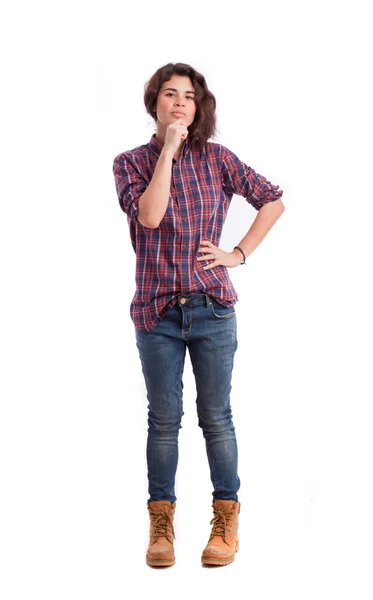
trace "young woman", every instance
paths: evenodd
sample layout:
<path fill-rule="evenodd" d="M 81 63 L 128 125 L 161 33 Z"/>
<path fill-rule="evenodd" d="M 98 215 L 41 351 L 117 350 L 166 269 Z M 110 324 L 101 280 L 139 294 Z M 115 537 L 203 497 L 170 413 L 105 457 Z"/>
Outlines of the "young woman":
<path fill-rule="evenodd" d="M 230 404 L 231 377 L 237 343 L 235 305 L 237 296 L 227 270 L 241 265 L 259 244 L 283 212 L 282 191 L 241 161 L 227 147 L 208 141 L 216 132 L 216 99 L 208 89 L 204 76 L 186 63 L 170 63 L 158 69 L 146 84 L 144 99 L 147 112 L 154 119 L 157 129 L 148 143 L 122 153 L 115 158 L 113 169 L 120 206 L 127 216 L 131 240 L 136 256 L 136 291 L 130 307 L 148 398 L 148 426 L 147 453 L 150 529 L 150 539 L 146 560 L 150 566 L 169 566 L 175 563 L 173 518 L 176 505 L 175 478 L 178 460 L 178 437 L 183 411 L 182 399 L 184 358 L 188 348 L 196 383 L 198 421 L 203 433 L 213 489 L 213 517 L 210 538 L 202 554 L 202 564 L 225 565 L 233 561 L 238 547 L 238 515 L 240 508 L 237 494 L 240 484 L 237 468 L 237 445 Z M 231 252 L 218 248 L 222 229 L 233 194 L 243 195 L 258 212 L 248 232 Z"/>

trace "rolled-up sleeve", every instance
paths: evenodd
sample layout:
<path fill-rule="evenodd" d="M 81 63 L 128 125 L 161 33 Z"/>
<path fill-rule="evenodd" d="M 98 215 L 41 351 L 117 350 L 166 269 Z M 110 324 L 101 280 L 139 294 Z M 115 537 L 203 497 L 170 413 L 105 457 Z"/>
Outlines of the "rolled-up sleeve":
<path fill-rule="evenodd" d="M 278 200 L 282 196 L 283 192 L 278 186 L 274 185 L 264 177 L 243 162 L 232 152 L 227 148 L 224 147 L 222 162 L 222 184 L 228 194 L 236 194 L 245 197 L 250 204 L 258 211 L 264 204 Z"/>
<path fill-rule="evenodd" d="M 137 170 L 135 165 L 134 165 L 123 152 L 114 159 L 113 170 L 116 188 L 120 206 L 131 220 L 137 220 L 138 212 L 138 203 L 141 196 L 145 191 L 147 187 L 147 183 Z"/>

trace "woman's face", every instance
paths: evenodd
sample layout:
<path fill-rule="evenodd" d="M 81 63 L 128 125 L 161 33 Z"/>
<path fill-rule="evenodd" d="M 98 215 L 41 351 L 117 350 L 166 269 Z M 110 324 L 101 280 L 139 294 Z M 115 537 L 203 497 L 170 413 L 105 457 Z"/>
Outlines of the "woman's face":
<path fill-rule="evenodd" d="M 159 92 L 157 99 L 156 109 L 158 124 L 162 124 L 166 127 L 177 119 L 183 118 L 187 127 L 192 124 L 196 111 L 195 97 L 194 88 L 189 78 L 185 76 L 173 75 L 168 81 L 164 82 Z"/>

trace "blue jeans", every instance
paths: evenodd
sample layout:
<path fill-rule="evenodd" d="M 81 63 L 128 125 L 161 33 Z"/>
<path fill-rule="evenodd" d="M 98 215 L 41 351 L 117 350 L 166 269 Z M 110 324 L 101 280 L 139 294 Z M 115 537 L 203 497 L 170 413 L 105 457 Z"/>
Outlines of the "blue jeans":
<path fill-rule="evenodd" d="M 237 445 L 230 404 L 231 378 L 235 352 L 237 347 L 235 307 L 227 308 L 203 292 L 179 295 L 177 303 L 150 332 L 136 330 L 136 340 L 147 390 L 148 406 L 148 424 L 147 453 L 149 502 L 163 500 L 176 501 L 175 490 L 175 478 L 178 460 L 178 438 L 183 412 L 183 375 L 186 347 L 188 348 L 196 383 L 198 423 L 203 432 L 213 488 L 213 500 L 220 499 L 238 501 L 237 492 L 241 484 L 237 472 Z"/>

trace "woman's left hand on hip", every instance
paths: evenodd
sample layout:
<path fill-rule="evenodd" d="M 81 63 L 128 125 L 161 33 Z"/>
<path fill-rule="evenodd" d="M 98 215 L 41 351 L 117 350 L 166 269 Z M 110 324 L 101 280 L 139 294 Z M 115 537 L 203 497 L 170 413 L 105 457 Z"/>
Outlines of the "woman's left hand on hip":
<path fill-rule="evenodd" d="M 205 255 L 197 257 L 197 261 L 212 261 L 207 265 L 203 267 L 204 270 L 208 270 L 218 265 L 226 267 L 235 267 L 240 264 L 242 259 L 238 255 L 235 251 L 229 252 L 224 251 L 216 246 L 215 246 L 209 241 L 201 241 L 200 246 L 198 253 L 202 253 Z"/>

